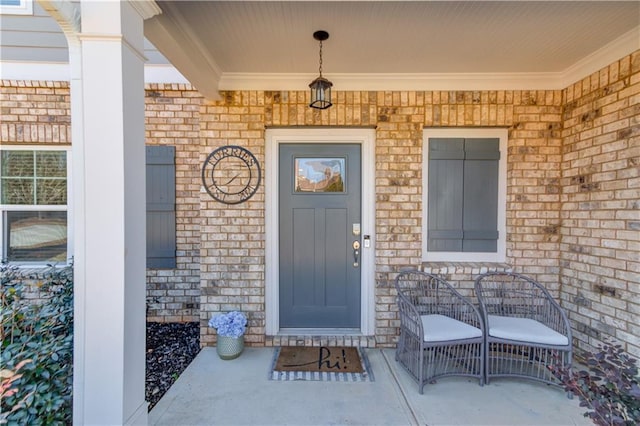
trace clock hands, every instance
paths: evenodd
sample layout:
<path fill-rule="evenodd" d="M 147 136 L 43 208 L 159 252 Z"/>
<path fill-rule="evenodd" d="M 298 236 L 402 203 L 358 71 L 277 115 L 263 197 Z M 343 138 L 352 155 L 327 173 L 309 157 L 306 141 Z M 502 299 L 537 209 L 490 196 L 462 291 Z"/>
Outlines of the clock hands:
<path fill-rule="evenodd" d="M 228 181 L 223 185 L 230 185 L 234 180 L 240 176 L 240 173 L 237 173 L 236 175 L 232 177 L 229 181 Z"/>

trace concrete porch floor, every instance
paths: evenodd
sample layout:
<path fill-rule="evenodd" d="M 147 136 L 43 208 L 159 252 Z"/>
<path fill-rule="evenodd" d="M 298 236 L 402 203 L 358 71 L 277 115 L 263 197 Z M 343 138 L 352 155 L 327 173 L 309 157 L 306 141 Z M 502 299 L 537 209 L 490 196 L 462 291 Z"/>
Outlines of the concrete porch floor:
<path fill-rule="evenodd" d="M 431 425 L 593 425 L 591 421 L 583 416 L 584 411 L 577 398 L 569 400 L 560 388 L 523 380 L 507 379 L 495 379 L 488 385 L 480 387 L 477 381 L 458 377 L 439 379 L 437 383 L 426 385 L 422 396 L 418 392 L 417 385 L 395 360 L 393 349 L 365 349 L 376 381 L 370 382 L 337 382 L 269 381 L 268 376 L 274 352 L 274 348 L 247 348 L 239 358 L 231 361 L 220 360 L 214 348 L 204 348 L 149 414 L 149 424 L 158 425 Z"/>

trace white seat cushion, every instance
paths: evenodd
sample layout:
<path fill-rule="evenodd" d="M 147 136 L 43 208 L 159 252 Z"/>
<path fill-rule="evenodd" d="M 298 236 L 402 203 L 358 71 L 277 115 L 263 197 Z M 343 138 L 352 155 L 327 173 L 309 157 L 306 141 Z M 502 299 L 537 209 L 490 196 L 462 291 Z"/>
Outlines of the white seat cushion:
<path fill-rule="evenodd" d="M 423 325 L 424 337 L 424 341 L 431 342 L 436 342 L 458 340 L 463 339 L 474 338 L 482 336 L 482 331 L 478 328 L 452 318 L 443 315 L 435 314 L 429 315 L 422 315 L 421 320 Z"/>
<path fill-rule="evenodd" d="M 488 315 L 489 328 L 489 336 L 517 341 L 533 343 L 555 345 L 568 345 L 568 338 L 538 321 L 528 318 L 506 317 L 504 316 Z"/>

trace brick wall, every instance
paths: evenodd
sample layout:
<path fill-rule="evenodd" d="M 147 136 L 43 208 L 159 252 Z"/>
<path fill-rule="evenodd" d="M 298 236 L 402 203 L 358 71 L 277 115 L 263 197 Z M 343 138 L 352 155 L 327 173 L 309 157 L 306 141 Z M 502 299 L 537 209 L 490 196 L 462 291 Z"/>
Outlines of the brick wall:
<path fill-rule="evenodd" d="M 375 343 L 379 346 L 394 346 L 398 324 L 392 282 L 396 272 L 405 267 L 421 267 L 422 215 L 422 130 L 425 126 L 440 127 L 500 126 L 509 128 L 508 167 L 508 261 L 515 270 L 533 275 L 558 295 L 560 202 L 562 91 L 334 92 L 334 107 L 321 111 L 308 108 L 309 92 L 279 92 L 245 91 L 223 93 L 223 101 L 203 103 L 201 115 L 201 137 L 205 148 L 201 155 L 201 163 L 214 148 L 228 144 L 237 144 L 250 148 L 260 162 L 264 162 L 265 126 L 376 126 L 376 330 Z M 273 338 L 265 336 L 264 289 L 264 187 L 248 202 L 235 206 L 223 205 L 202 192 L 202 255 L 201 342 L 206 345 L 215 343 L 215 332 L 205 324 L 213 312 L 238 309 L 248 313 L 250 326 L 245 340 L 254 345 L 274 344 Z M 469 292 L 474 278 L 470 271 L 461 270 L 450 278 Z M 288 342 L 305 342 L 304 335 L 287 338 Z"/>
<path fill-rule="evenodd" d="M 71 141 L 70 112 L 70 91 L 68 82 L 19 81 L 3 80 L 0 89 L 0 117 L 0 143 L 13 145 L 46 143 L 50 145 L 55 144 L 69 145 Z"/>
<path fill-rule="evenodd" d="M 199 321 L 200 293 L 200 156 L 201 149 L 200 136 L 200 107 L 203 97 L 189 85 L 181 84 L 168 84 L 164 85 L 150 84 L 146 86 L 145 109 L 145 142 L 149 145 L 167 145 L 176 147 L 176 269 L 147 269 L 147 321 L 172 322 Z"/>
<path fill-rule="evenodd" d="M 177 268 L 172 270 L 147 269 L 147 318 L 151 321 L 198 321 L 200 297 L 199 258 L 200 235 L 199 230 L 200 209 L 199 152 L 199 115 L 202 96 L 187 85 L 168 85 L 148 85 L 146 93 L 146 144 L 171 145 L 176 146 L 177 248 Z M 68 82 L 32 81 L 15 81 L 3 80 L 0 89 L 1 117 L 0 126 L 0 145 L 71 145 L 70 111 L 70 91 Z"/>
<path fill-rule="evenodd" d="M 217 147 L 228 144 L 246 146 L 264 164 L 265 126 L 359 126 L 376 128 L 375 174 L 376 196 L 376 339 L 343 339 L 345 344 L 394 346 L 398 326 L 392 282 L 398 269 L 419 266 L 442 274 L 469 296 L 474 278 L 487 265 L 421 264 L 423 127 L 508 127 L 507 262 L 490 268 L 509 269 L 534 276 L 555 294 L 570 312 L 579 349 L 587 349 L 609 335 L 625 342 L 630 353 L 640 354 L 638 325 L 640 269 L 638 255 L 640 251 L 639 150 L 640 53 L 634 53 L 562 91 L 334 92 L 335 105 L 324 111 L 308 108 L 308 92 L 250 91 L 226 92 L 219 102 L 206 101 L 188 85 L 148 85 L 146 98 L 147 144 L 175 145 L 177 161 L 177 210 L 178 266 L 175 270 L 148 270 L 149 319 L 156 321 L 201 321 L 202 345 L 215 344 L 215 333 L 206 324 L 212 313 L 237 309 L 249 314 L 248 345 L 280 345 L 284 339 L 265 336 L 264 185 L 249 202 L 233 206 L 218 203 L 201 190 L 200 169 L 207 155 Z M 2 81 L 0 92 L 2 104 L 1 143 L 70 143 L 68 83 Z M 305 344 L 316 341 L 307 336 L 284 337 L 287 344 Z"/>
<path fill-rule="evenodd" d="M 567 88 L 564 92 L 566 103 L 564 112 L 562 185 L 561 276 L 563 304 L 570 312 L 578 349 L 590 349 L 609 336 L 626 343 L 626 350 L 640 358 L 640 215 L 640 50 L 616 62 Z"/>

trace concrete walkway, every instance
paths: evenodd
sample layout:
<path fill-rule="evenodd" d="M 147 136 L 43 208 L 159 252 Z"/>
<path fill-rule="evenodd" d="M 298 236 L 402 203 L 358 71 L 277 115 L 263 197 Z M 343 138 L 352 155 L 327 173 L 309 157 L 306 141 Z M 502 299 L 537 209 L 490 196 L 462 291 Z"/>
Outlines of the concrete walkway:
<path fill-rule="evenodd" d="M 239 358 L 231 361 L 223 361 L 219 359 L 214 348 L 204 348 L 150 413 L 149 424 L 160 425 L 420 425 L 592 425 L 591 421 L 583 416 L 584 411 L 576 398 L 569 400 L 560 388 L 523 380 L 497 379 L 481 388 L 476 381 L 464 378 L 445 378 L 426 386 L 423 395 L 418 394 L 417 385 L 395 361 L 393 349 L 367 349 L 367 355 L 375 378 L 374 382 L 335 382 L 269 381 L 268 376 L 274 352 L 274 348 L 247 348 Z"/>

